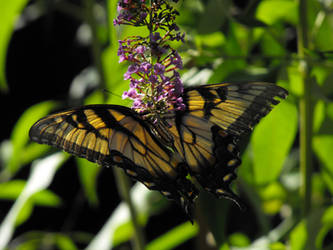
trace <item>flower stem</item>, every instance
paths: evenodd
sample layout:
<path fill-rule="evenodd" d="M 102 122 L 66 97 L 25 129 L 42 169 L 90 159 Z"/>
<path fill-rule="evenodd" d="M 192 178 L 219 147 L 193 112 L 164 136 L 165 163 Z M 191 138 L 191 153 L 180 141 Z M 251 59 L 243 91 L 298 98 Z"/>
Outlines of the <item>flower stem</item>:
<path fill-rule="evenodd" d="M 133 249 L 138 250 L 144 250 L 144 238 L 142 230 L 138 222 L 136 212 L 132 201 L 130 197 L 130 189 L 129 180 L 125 173 L 118 167 L 113 168 L 116 177 L 117 183 L 117 187 L 122 199 L 125 201 L 128 206 L 131 217 L 133 222 L 134 232 Z M 100 77 L 101 87 L 104 88 L 105 86 L 105 77 L 102 59 L 102 50 L 100 42 L 97 35 L 97 29 L 98 25 L 94 16 L 94 0 L 84 0 L 85 9 L 85 13 L 86 19 L 91 29 L 92 33 L 92 51 L 94 62 Z"/>
<path fill-rule="evenodd" d="M 306 51 L 309 47 L 308 31 L 307 14 L 307 0 L 299 0 L 299 6 L 298 13 L 299 17 L 298 34 L 298 54 L 301 59 L 300 64 L 300 71 L 303 83 L 303 94 L 301 97 L 299 105 L 300 105 L 300 160 L 301 182 L 301 196 L 303 200 L 302 208 L 303 216 L 307 215 L 311 208 L 311 185 L 312 163 L 312 114 L 311 91 L 311 83 L 309 75 L 310 68 L 308 62 L 306 58 Z"/>

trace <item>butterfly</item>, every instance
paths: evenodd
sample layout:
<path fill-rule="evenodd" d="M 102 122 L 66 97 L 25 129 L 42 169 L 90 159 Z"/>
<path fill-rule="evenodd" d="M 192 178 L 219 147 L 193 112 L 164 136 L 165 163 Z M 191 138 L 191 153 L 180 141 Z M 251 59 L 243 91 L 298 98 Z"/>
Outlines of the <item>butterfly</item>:
<path fill-rule="evenodd" d="M 199 193 L 199 191 L 188 176 L 196 179 L 204 189 L 218 197 L 230 199 L 240 205 L 240 200 L 230 187 L 231 182 L 236 178 L 235 170 L 241 163 L 237 144 L 242 135 L 250 132 L 260 119 L 269 113 L 273 107 L 279 103 L 277 98 L 284 99 L 288 94 L 287 90 L 270 83 L 254 82 L 252 83 L 222 83 L 185 88 L 182 96 L 183 102 L 186 106 L 185 110 L 178 110 L 172 109 L 157 122 L 153 122 L 146 118 L 145 114 L 140 114 L 125 106 L 113 105 L 91 105 L 74 108 L 46 116 L 35 123 L 29 131 L 30 139 L 38 143 L 52 145 L 76 156 L 85 158 L 102 166 L 117 166 L 122 168 L 129 176 L 142 183 L 149 189 L 159 191 L 168 198 L 174 200 L 180 204 L 188 215 Z"/>

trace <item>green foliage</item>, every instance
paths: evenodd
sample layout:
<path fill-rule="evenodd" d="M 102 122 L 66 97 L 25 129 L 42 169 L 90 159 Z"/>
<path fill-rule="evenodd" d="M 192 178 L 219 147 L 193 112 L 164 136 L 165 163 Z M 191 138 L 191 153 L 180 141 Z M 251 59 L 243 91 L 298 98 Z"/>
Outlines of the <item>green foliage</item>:
<path fill-rule="evenodd" d="M 333 139 L 333 66 L 332 62 L 333 40 L 333 1 L 307 0 L 308 10 L 298 8 L 301 1 L 287 0 L 268 0 L 248 1 L 243 9 L 231 0 L 185 0 L 176 3 L 180 14 L 178 22 L 186 34 L 186 43 L 179 48 L 184 62 L 182 77 L 185 83 L 189 85 L 230 81 L 262 81 L 275 82 L 288 90 L 291 95 L 260 122 L 243 148 L 242 161 L 234 188 L 246 203 L 247 209 L 244 213 L 227 201 L 217 201 L 208 196 L 200 199 L 195 216 L 197 220 L 193 226 L 189 223 L 176 223 L 146 244 L 146 249 L 173 249 L 193 239 L 193 246 L 205 238 L 216 244 L 216 249 L 333 249 L 333 208 L 330 204 L 333 191 L 333 163 L 332 159 Z M 0 250 L 14 246 L 18 249 L 81 249 L 80 244 L 91 250 L 116 248 L 130 240 L 136 233 L 126 205 L 121 201 L 110 213 L 110 217 L 96 229 L 89 230 L 73 227 L 60 232 L 38 231 L 33 226 L 25 232 L 20 231 L 35 215 L 36 207 L 58 212 L 61 206 L 73 207 L 74 211 L 63 224 L 72 225 L 71 217 L 75 217 L 77 203 L 73 197 L 73 204 L 63 204 L 63 198 L 49 188 L 68 156 L 60 153 L 50 154 L 50 147 L 29 142 L 28 131 L 33 123 L 59 106 L 54 100 L 45 100 L 26 109 L 16 122 L 8 138 L 0 143 L 0 202 L 10 202 L 11 206 L 8 211 L 2 210 L 0 229 Z M 91 38 L 99 47 L 100 55 L 93 50 L 96 65 L 100 64 L 99 74 L 102 81 L 88 96 L 79 95 L 80 103 L 86 104 L 107 102 L 129 106 L 121 97 L 123 91 L 128 89 L 128 82 L 123 80 L 127 65 L 119 64 L 117 54 L 118 40 L 126 36 L 141 34 L 143 30 L 133 27 L 114 27 L 112 21 L 116 14 L 116 0 L 108 0 L 105 6 L 100 1 L 82 0 L 91 3 L 103 14 L 96 17 L 97 35 Z M 299 152 L 303 146 L 298 140 L 300 135 L 299 122 L 302 118 L 299 109 L 299 103 L 304 97 L 304 62 L 308 65 L 306 73 L 311 85 L 311 99 L 304 100 L 311 105 L 313 132 L 309 141 L 313 150 L 314 168 L 307 173 L 311 176 L 310 195 L 311 200 L 308 214 L 304 214 L 304 197 L 301 193 L 304 187 L 301 176 Z M 27 2 L 23 0 L 2 1 L 0 5 L 2 12 L 0 30 L 0 91 L 9 91 L 5 74 L 7 50 L 13 34 L 14 24 Z M 151 216 L 158 216 L 162 221 L 167 201 L 158 194 L 137 184 L 132 187 L 131 194 L 141 228 L 149 227 Z M 75 159 L 74 163 L 78 166 L 77 176 L 84 194 L 84 200 L 97 211 L 102 207 L 98 186 L 102 168 L 82 159 Z M 300 11 L 307 15 L 309 46 L 304 49 L 306 58 L 301 58 L 296 49 L 300 24 L 299 19 Z M 58 10 L 77 17 L 74 7 L 58 5 Z M 32 3 L 44 16 L 51 15 L 37 3 Z M 84 77 L 80 86 L 88 85 L 89 80 Z M 31 173 L 27 179 L 20 177 L 25 173 Z M 69 94 L 69 101 L 77 101 Z M 110 189 L 110 200 L 115 200 Z M 87 13 L 86 8 L 78 13 Z M 49 86 L 51 93 L 54 86 Z"/>
<path fill-rule="evenodd" d="M 0 34 L 1 39 L 0 40 L 0 91 L 7 91 L 8 89 L 5 73 L 6 58 L 8 45 L 12 35 L 14 29 L 15 23 L 25 5 L 27 4 L 28 0 L 14 0 L 10 1 L 0 1 L 0 8 L 3 12 L 1 17 Z"/>

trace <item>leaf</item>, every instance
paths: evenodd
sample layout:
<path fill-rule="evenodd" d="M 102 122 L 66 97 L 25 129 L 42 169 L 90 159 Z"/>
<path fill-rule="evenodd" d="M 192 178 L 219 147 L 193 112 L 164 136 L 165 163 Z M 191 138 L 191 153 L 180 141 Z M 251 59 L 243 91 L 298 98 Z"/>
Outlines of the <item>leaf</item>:
<path fill-rule="evenodd" d="M 197 47 L 200 48 L 204 46 L 205 47 L 212 47 L 220 49 L 220 48 L 223 44 L 224 43 L 226 38 L 224 37 L 223 33 L 219 32 L 213 32 L 215 33 L 203 34 L 199 34 L 196 36 L 195 37 L 195 42 Z"/>
<path fill-rule="evenodd" d="M 23 161 L 25 154 L 25 147 L 29 140 L 29 129 L 36 121 L 44 116 L 50 112 L 50 110 L 56 106 L 56 103 L 52 101 L 47 101 L 45 102 L 39 103 L 30 107 L 24 112 L 16 123 L 12 131 L 11 138 L 11 142 L 13 146 L 12 156 L 11 157 L 7 167 L 8 171 L 12 174 L 16 173 L 16 172 L 20 167 Z"/>
<path fill-rule="evenodd" d="M 101 168 L 96 164 L 88 161 L 85 159 L 80 158 L 76 157 L 76 161 L 78 165 L 79 174 L 80 180 L 84 190 L 85 194 L 87 197 L 90 203 L 97 206 L 98 200 L 96 186 L 97 179 L 98 173 L 99 173 Z"/>
<path fill-rule="evenodd" d="M 86 250 L 93 250 L 97 249 L 102 250 L 106 250 L 110 249 L 118 244 L 128 240 L 132 237 L 133 231 L 131 224 L 130 223 L 130 215 L 127 207 L 123 201 L 113 212 L 101 230 L 96 234 L 94 238 L 87 247 Z M 161 196 L 156 192 L 151 192 L 140 183 L 136 183 L 132 188 L 130 194 L 137 213 L 139 220 L 142 224 L 146 223 L 148 217 L 153 214 L 155 210 L 154 205 L 152 208 L 151 203 L 156 202 L 156 200 L 161 199 Z M 119 227 L 122 227 L 119 232 L 118 231 Z"/>
<path fill-rule="evenodd" d="M 321 219 L 324 212 L 324 208 L 320 208 L 316 210 L 312 210 L 310 214 L 304 219 L 291 231 L 290 236 L 290 249 L 297 250 L 309 250 L 318 249 L 315 245 L 316 236 L 317 236 L 320 230 L 321 226 Z"/>
<path fill-rule="evenodd" d="M 232 246 L 242 247 L 246 247 L 246 246 L 250 245 L 251 241 L 250 240 L 245 234 L 241 233 L 234 233 L 229 236 L 229 240 L 228 240 Z"/>
<path fill-rule="evenodd" d="M 148 244 L 146 246 L 146 250 L 152 250 L 156 249 L 163 250 L 173 249 L 178 246 L 179 246 L 197 234 L 199 230 L 197 224 L 192 225 L 190 222 L 187 222 L 175 227 L 171 230 L 155 239 Z"/>
<path fill-rule="evenodd" d="M 76 247 L 74 243 L 69 236 L 62 234 L 57 234 L 56 237 L 56 245 L 57 245 L 59 250 L 77 250 L 78 248 Z"/>
<path fill-rule="evenodd" d="M 314 137 L 313 142 L 313 146 L 314 150 L 320 161 L 321 163 L 322 161 L 321 168 L 321 173 L 323 176 L 323 178 L 327 185 L 327 186 L 332 194 L 333 192 L 333 164 L 332 157 L 333 139 L 333 135 L 318 135 Z"/>
<path fill-rule="evenodd" d="M 53 207 L 58 206 L 61 204 L 61 200 L 56 194 L 49 190 L 42 190 L 31 196 L 34 205 L 45 206 Z"/>
<path fill-rule="evenodd" d="M 323 249 L 324 245 L 325 241 L 324 243 L 325 237 L 327 237 L 329 235 L 333 228 L 333 206 L 329 206 L 325 211 L 321 219 L 322 225 L 322 226 L 316 238 L 316 245 L 317 249 Z"/>
<path fill-rule="evenodd" d="M 286 101 L 282 101 L 278 106 L 274 108 L 270 114 L 262 119 L 253 132 L 251 143 L 253 152 L 254 168 L 254 177 L 257 184 L 266 184 L 276 179 L 279 175 L 282 169 L 282 167 L 295 138 L 297 130 L 297 110 L 295 105 Z"/>
<path fill-rule="evenodd" d="M 205 10 L 203 14 L 199 19 L 198 32 L 202 34 L 206 34 L 218 31 L 223 24 L 226 19 L 228 11 L 230 10 L 231 6 L 231 1 L 229 0 L 209 0 L 207 6 L 206 4 Z"/>
<path fill-rule="evenodd" d="M 0 35 L 0 90 L 5 91 L 9 90 L 7 85 L 5 73 L 6 71 L 6 62 L 7 50 L 10 39 L 13 32 L 16 19 L 18 18 L 24 6 L 27 4 L 28 0 L 13 0 L 9 1 L 0 1 L 1 16 Z"/>
<path fill-rule="evenodd" d="M 271 25 L 280 20 L 284 20 L 291 23 L 296 25 L 297 21 L 297 2 L 293 0 L 263 0 L 265 1 L 261 1 L 257 9 L 256 17 L 260 20 L 267 24 Z"/>
<path fill-rule="evenodd" d="M 26 181 L 20 180 L 15 180 L 11 181 L 0 183 L 0 199 L 6 199 L 13 200 L 17 199 L 17 198 L 24 188 L 26 184 Z"/>
<path fill-rule="evenodd" d="M 33 162 L 32 166 L 32 170 L 26 185 L 24 189 L 2 222 L 0 229 L 0 250 L 7 246 L 10 240 L 14 231 L 15 223 L 18 217 L 20 212 L 23 208 L 27 201 L 36 193 L 42 190 L 47 188 L 50 184 L 56 172 L 56 169 L 65 161 L 66 157 L 63 153 L 57 153 L 47 157 L 42 160 L 37 161 Z"/>

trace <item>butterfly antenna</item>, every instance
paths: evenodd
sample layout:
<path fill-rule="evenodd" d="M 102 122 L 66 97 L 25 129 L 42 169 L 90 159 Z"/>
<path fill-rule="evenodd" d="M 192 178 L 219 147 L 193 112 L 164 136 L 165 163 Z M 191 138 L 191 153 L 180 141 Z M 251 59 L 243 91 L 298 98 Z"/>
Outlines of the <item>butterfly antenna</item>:
<path fill-rule="evenodd" d="M 111 91 L 104 88 L 103 88 L 102 92 L 103 90 L 103 92 L 108 94 L 114 96 L 121 98 L 123 98 L 121 96 Z"/>

